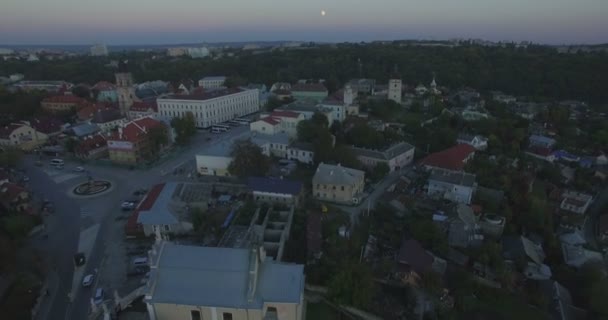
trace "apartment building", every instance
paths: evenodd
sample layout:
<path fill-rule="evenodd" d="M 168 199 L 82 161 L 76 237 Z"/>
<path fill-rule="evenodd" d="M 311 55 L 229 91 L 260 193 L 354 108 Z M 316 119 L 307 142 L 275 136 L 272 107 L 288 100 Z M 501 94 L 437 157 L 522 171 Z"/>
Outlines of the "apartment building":
<path fill-rule="evenodd" d="M 364 178 L 365 172 L 360 170 L 344 167 L 339 164 L 335 165 L 320 163 L 312 180 L 313 191 L 313 195 L 316 199 L 321 200 L 347 204 L 356 204 L 361 201 L 365 180 Z"/>

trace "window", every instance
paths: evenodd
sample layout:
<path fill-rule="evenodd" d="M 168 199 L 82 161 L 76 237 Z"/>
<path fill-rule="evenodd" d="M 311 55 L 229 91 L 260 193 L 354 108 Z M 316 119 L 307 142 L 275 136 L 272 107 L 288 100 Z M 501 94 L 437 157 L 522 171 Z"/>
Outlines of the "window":
<path fill-rule="evenodd" d="M 345 189 L 345 187 L 343 186 L 341 186 L 341 191 L 344 191 Z"/>
<path fill-rule="evenodd" d="M 170 231 L 170 226 L 168 225 L 164 225 L 164 230 L 166 231 Z"/>
<path fill-rule="evenodd" d="M 191 310 L 191 320 L 202 320 L 201 314 L 199 310 Z"/>
<path fill-rule="evenodd" d="M 232 313 L 224 312 L 223 315 L 223 320 L 233 320 L 233 318 Z"/>
<path fill-rule="evenodd" d="M 268 307 L 267 309 L 267 313 L 272 313 L 276 314 L 277 312 L 277 308 L 275 307 Z"/>

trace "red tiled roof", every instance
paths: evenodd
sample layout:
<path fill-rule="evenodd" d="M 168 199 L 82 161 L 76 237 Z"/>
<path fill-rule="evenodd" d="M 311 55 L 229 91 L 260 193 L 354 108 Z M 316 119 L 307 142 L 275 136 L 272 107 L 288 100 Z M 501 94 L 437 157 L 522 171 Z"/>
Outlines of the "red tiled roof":
<path fill-rule="evenodd" d="M 271 117 L 266 117 L 259 120 L 262 121 L 263 121 L 267 123 L 272 125 L 276 125 L 280 123 L 280 122 L 275 119 Z"/>
<path fill-rule="evenodd" d="M 129 110 L 131 111 L 140 112 L 145 112 L 149 110 L 150 109 L 152 109 L 152 111 L 157 112 L 157 105 L 155 101 L 154 102 L 138 101 L 134 101 Z"/>
<path fill-rule="evenodd" d="M 463 169 L 465 164 L 465 160 L 476 150 L 473 147 L 467 144 L 459 144 L 448 149 L 438 152 L 429 155 L 420 161 L 421 166 L 422 165 L 446 169 L 451 170 L 459 171 Z"/>
<path fill-rule="evenodd" d="M 105 146 L 106 146 L 107 142 L 104 136 L 100 134 L 96 134 L 98 135 L 89 136 L 84 138 L 81 142 L 76 148 L 76 153 L 83 154 L 95 149 Z"/>
<path fill-rule="evenodd" d="M 131 235 L 137 235 L 143 233 L 143 229 L 142 225 L 137 222 L 139 217 L 140 211 L 150 210 L 154 204 L 156 200 L 162 191 L 165 185 L 163 182 L 162 184 L 158 184 L 152 187 L 144 199 L 133 212 L 128 219 L 126 224 L 125 229 L 126 234 Z"/>
<path fill-rule="evenodd" d="M 552 151 L 552 150 L 548 148 L 538 147 L 531 147 L 526 150 L 526 151 L 540 156 L 547 157 L 551 155 Z"/>
<path fill-rule="evenodd" d="M 327 92 L 327 91 L 326 87 L 322 84 L 318 83 L 312 83 L 310 84 L 297 84 L 293 86 L 292 85 L 291 91 L 294 92 Z"/>
<path fill-rule="evenodd" d="M 163 125 L 160 121 L 153 119 L 149 117 L 145 117 L 130 122 L 125 125 L 122 129 L 122 135 L 117 131 L 113 132 L 112 136 L 107 140 L 127 141 L 134 142 L 139 141 L 141 137 L 145 135 L 144 129 L 146 130 Z"/>
<path fill-rule="evenodd" d="M 34 128 L 39 132 L 45 133 L 46 134 L 50 134 L 60 132 L 62 123 L 58 120 L 54 118 L 36 118 L 30 122 L 33 128 Z"/>
<path fill-rule="evenodd" d="M 58 95 L 56 96 L 48 97 L 42 100 L 42 103 L 66 103 L 83 104 L 87 102 L 86 100 L 77 96 L 71 95 Z"/>
<path fill-rule="evenodd" d="M 283 118 L 281 117 L 290 118 L 297 118 L 301 115 L 299 113 L 290 111 L 273 111 L 270 115 L 270 117 L 276 117 Z"/>
<path fill-rule="evenodd" d="M 109 82 L 105 81 L 100 81 L 93 86 L 93 89 L 100 91 L 112 91 L 116 89 L 116 86 L 113 84 Z"/>
<path fill-rule="evenodd" d="M 27 192 L 26 189 L 16 184 L 8 182 L 10 183 L 8 183 L 3 184 L 0 188 L 0 197 L 2 201 L 11 202 L 18 196 L 23 192 Z"/>

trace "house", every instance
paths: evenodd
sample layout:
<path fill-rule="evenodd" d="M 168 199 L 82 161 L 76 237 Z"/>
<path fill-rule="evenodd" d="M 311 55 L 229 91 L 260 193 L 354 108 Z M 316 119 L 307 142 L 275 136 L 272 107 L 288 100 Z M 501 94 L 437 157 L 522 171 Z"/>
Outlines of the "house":
<path fill-rule="evenodd" d="M 589 262 L 603 262 L 603 257 L 601 253 L 589 250 L 585 248 L 581 245 L 574 245 L 562 242 L 562 255 L 565 263 L 569 266 L 576 268 L 580 268 L 585 264 Z"/>
<path fill-rule="evenodd" d="M 63 123 L 59 120 L 55 118 L 49 117 L 37 117 L 30 121 L 26 122 L 28 124 L 32 127 L 38 132 L 47 135 L 47 137 L 52 137 L 61 134 L 62 130 Z"/>
<path fill-rule="evenodd" d="M 325 100 L 318 105 L 319 109 L 325 112 L 331 112 L 331 117 L 327 118 L 331 120 L 332 124 L 334 121 L 343 122 L 348 114 L 348 108 L 351 104 L 347 104 L 343 101 L 331 100 Z"/>
<path fill-rule="evenodd" d="M 544 280 L 539 282 L 541 292 L 546 297 L 549 304 L 548 309 L 551 315 L 552 319 L 559 320 L 583 320 L 587 319 L 587 312 L 583 309 L 574 306 L 570 292 L 558 282 L 554 280 Z"/>
<path fill-rule="evenodd" d="M 505 217 L 494 214 L 485 214 L 479 222 L 481 230 L 484 235 L 498 239 L 502 236 L 506 222 Z"/>
<path fill-rule="evenodd" d="M 94 124 L 86 123 L 82 123 L 74 126 L 69 127 L 65 132 L 70 135 L 74 136 L 80 139 L 98 133 L 100 130 L 98 126 Z"/>
<path fill-rule="evenodd" d="M 47 135 L 24 123 L 11 123 L 0 128 L 0 146 L 13 146 L 23 150 L 32 150 L 45 143 L 48 139 Z"/>
<path fill-rule="evenodd" d="M 264 177 L 248 177 L 248 185 L 253 195 L 254 201 L 293 205 L 297 206 L 303 189 L 302 183 L 298 181 L 293 181 L 280 178 Z"/>
<path fill-rule="evenodd" d="M 254 132 L 258 132 L 264 134 L 272 135 L 281 131 L 280 125 L 281 123 L 279 119 L 276 119 L 270 116 L 266 116 L 257 121 L 251 122 L 250 125 L 250 130 Z"/>
<path fill-rule="evenodd" d="M 0 204 L 3 213 L 16 212 L 26 212 L 30 208 L 29 201 L 30 197 L 28 191 L 24 188 L 14 183 L 9 182 L 5 182 L 0 185 Z"/>
<path fill-rule="evenodd" d="M 476 179 L 475 175 L 463 172 L 459 172 L 440 169 L 433 169 L 428 179 L 428 186 L 427 195 L 438 197 L 458 203 L 470 204 L 476 187 L 475 179 Z"/>
<path fill-rule="evenodd" d="M 198 86 L 203 88 L 206 89 L 214 89 L 219 88 L 223 86 L 227 78 L 224 76 L 206 76 L 208 77 L 204 77 L 198 81 Z"/>
<path fill-rule="evenodd" d="M 277 89 L 277 90 L 272 91 L 272 95 L 277 99 L 281 101 L 284 101 L 293 99 L 292 94 L 290 90 L 281 89 Z"/>
<path fill-rule="evenodd" d="M 309 100 L 317 102 L 317 103 L 323 101 L 328 95 L 328 90 L 323 84 L 319 83 L 314 83 L 302 84 L 298 83 L 291 87 L 291 92 L 294 99 L 299 100 Z"/>
<path fill-rule="evenodd" d="M 117 90 L 115 85 L 109 82 L 105 81 L 101 81 L 92 86 L 92 91 L 96 93 L 97 97 L 97 101 L 102 102 L 116 103 L 118 100 Z"/>
<path fill-rule="evenodd" d="M 273 111 L 273 112 L 262 117 L 260 120 L 250 123 L 250 130 L 256 132 L 269 135 L 280 133 L 285 133 L 289 135 L 289 137 L 295 139 L 297 136 L 297 126 L 299 122 L 305 119 L 304 115 L 300 113 L 291 111 Z"/>
<path fill-rule="evenodd" d="M 374 94 L 376 84 L 376 80 L 374 79 L 366 79 L 363 78 L 359 79 L 352 79 L 348 81 L 347 85 L 351 87 L 353 91 L 357 92 L 355 93 L 370 95 Z"/>
<path fill-rule="evenodd" d="M 155 101 L 134 101 L 129 109 L 128 114 L 129 119 L 135 119 L 148 116 L 155 117 L 158 113 L 158 108 Z"/>
<path fill-rule="evenodd" d="M 528 155 L 538 159 L 552 163 L 555 159 L 555 155 L 553 154 L 552 150 L 548 148 L 538 147 L 529 147 L 524 153 Z"/>
<path fill-rule="evenodd" d="M 418 241 L 414 239 L 404 239 L 402 243 L 396 258 L 397 266 L 397 276 L 402 280 L 400 281 L 414 285 L 418 285 L 421 278 L 425 275 L 431 272 L 435 272 L 441 274 L 445 271 L 445 260 L 440 259 L 424 249 Z"/>
<path fill-rule="evenodd" d="M 531 261 L 535 263 L 541 265 L 545 257 L 544 251 L 541 246 L 533 242 L 529 239 L 523 236 L 507 236 L 502 238 L 502 253 L 504 258 L 508 260 L 514 261 L 523 260 Z"/>
<path fill-rule="evenodd" d="M 388 165 L 390 172 L 397 171 L 409 165 L 413 162 L 414 154 L 415 150 L 414 146 L 404 142 L 399 142 L 381 150 L 375 150 L 353 147 L 351 149 L 362 164 L 368 168 L 372 169 L 380 163 L 384 163 Z"/>
<path fill-rule="evenodd" d="M 478 219 L 469 205 L 459 204 L 456 207 L 456 212 L 457 216 L 449 222 L 448 240 L 448 244 L 452 247 L 466 248 L 472 246 L 478 246 L 482 244 L 484 238 L 480 231 L 480 227 L 478 224 Z"/>
<path fill-rule="evenodd" d="M 346 204 L 358 204 L 361 200 L 364 187 L 364 181 L 365 172 L 358 170 L 341 166 L 340 164 L 334 165 L 320 163 L 312 179 L 313 195 L 318 200 L 328 201 Z"/>
<path fill-rule="evenodd" d="M 88 160 L 104 158 L 108 157 L 109 153 L 106 138 L 102 134 L 98 133 L 96 134 L 90 135 L 82 137 L 78 144 L 74 150 L 74 154 L 78 159 Z"/>
<path fill-rule="evenodd" d="M 462 170 L 467 162 L 474 157 L 475 149 L 473 146 L 466 144 L 459 144 L 442 151 L 430 154 L 424 158 L 419 163 L 420 165 L 428 169 L 437 168 L 458 171 Z"/>
<path fill-rule="evenodd" d="M 488 146 L 488 139 L 484 137 L 479 135 L 459 134 L 457 141 L 458 144 L 467 144 L 473 147 L 477 150 L 486 150 Z"/>
<path fill-rule="evenodd" d="M 562 200 L 560 204 L 560 209 L 566 211 L 573 213 L 580 214 L 584 214 L 593 201 L 593 197 L 590 195 L 573 191 L 565 191 L 562 195 Z"/>
<path fill-rule="evenodd" d="M 529 147 L 537 147 L 542 148 L 551 149 L 555 146 L 556 142 L 556 140 L 551 138 L 540 135 L 534 135 L 534 134 L 529 137 Z"/>
<path fill-rule="evenodd" d="M 145 117 L 123 124 L 109 136 L 107 140 L 108 144 L 109 157 L 112 162 L 119 164 L 125 164 L 134 165 L 150 159 L 156 155 L 159 151 L 156 146 L 149 133 L 151 129 L 159 128 L 167 131 L 166 126 L 161 122 L 150 117 Z M 165 144 L 160 146 L 161 148 L 167 145 L 168 141 Z"/>
<path fill-rule="evenodd" d="M 322 217 L 321 213 L 314 211 L 316 212 L 309 212 L 307 215 L 307 227 L 306 231 L 307 239 L 307 254 L 310 260 L 317 260 L 321 258 L 322 254 L 322 245 L 323 241 L 322 234 Z"/>
<path fill-rule="evenodd" d="M 121 113 L 117 108 L 104 108 L 102 109 L 97 109 L 90 122 L 98 126 L 102 132 L 107 133 L 113 130 L 126 123 L 127 120 Z"/>
<path fill-rule="evenodd" d="M 311 143 L 297 142 L 293 142 L 288 146 L 287 155 L 287 159 L 291 160 L 295 160 L 300 163 L 307 164 L 312 164 L 314 161 L 314 148 Z"/>
<path fill-rule="evenodd" d="M 165 320 L 221 319 L 226 320 L 266 320 L 271 319 L 302 320 L 305 312 L 304 288 L 305 287 L 304 265 L 281 263 L 267 258 L 264 249 L 256 247 L 249 249 L 209 247 L 178 245 L 166 242 L 162 242 L 152 250 L 149 258 L 151 270 L 144 297 L 150 319 Z"/>
<path fill-rule="evenodd" d="M 41 108 L 45 111 L 52 113 L 64 113 L 77 111 L 79 109 L 88 104 L 86 100 L 82 98 L 72 95 L 58 95 L 53 97 L 44 98 L 41 102 Z"/>
<path fill-rule="evenodd" d="M 607 241 L 608 239 L 608 214 L 603 214 L 599 216 L 598 223 L 598 239 L 601 241 Z"/>
<path fill-rule="evenodd" d="M 145 236 L 151 236 L 157 233 L 164 234 L 184 234 L 193 230 L 193 225 L 190 216 L 189 210 L 185 209 L 188 203 L 181 200 L 180 195 L 183 190 L 183 183 L 168 182 L 153 186 L 132 214 L 135 218 L 141 230 Z M 129 228 L 133 229 L 132 224 L 126 224 Z"/>

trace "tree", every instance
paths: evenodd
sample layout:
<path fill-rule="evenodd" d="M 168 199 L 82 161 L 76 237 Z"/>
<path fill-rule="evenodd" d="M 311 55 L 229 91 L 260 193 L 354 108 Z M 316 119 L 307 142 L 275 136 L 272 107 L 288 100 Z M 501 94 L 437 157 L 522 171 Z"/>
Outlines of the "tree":
<path fill-rule="evenodd" d="M 77 85 L 79 86 L 74 86 L 72 89 L 72 94 L 76 96 L 81 98 L 88 99 L 91 97 L 91 91 L 86 86 L 82 85 Z"/>
<path fill-rule="evenodd" d="M 176 135 L 176 140 L 175 138 L 176 143 L 183 145 L 188 143 L 191 137 L 196 134 L 196 122 L 194 117 L 192 113 L 188 112 L 184 117 L 179 117 L 173 118 L 171 122 L 171 126 L 175 129 Z"/>
<path fill-rule="evenodd" d="M 387 163 L 383 162 L 379 162 L 373 169 L 371 174 L 372 180 L 374 180 L 378 181 L 382 179 L 390 172 L 390 168 Z"/>
<path fill-rule="evenodd" d="M 229 88 L 234 88 L 247 85 L 247 81 L 245 78 L 238 76 L 232 76 L 230 77 L 229 77 L 225 80 L 224 85 L 225 86 Z"/>
<path fill-rule="evenodd" d="M 231 154 L 232 160 L 228 167 L 228 171 L 232 175 L 240 177 L 255 176 L 265 176 L 270 167 L 270 161 L 268 157 L 262 153 L 262 149 L 250 140 L 239 140 L 234 143 L 232 147 Z"/>
<path fill-rule="evenodd" d="M 375 288 L 371 271 L 367 265 L 361 264 L 348 263 L 347 265 L 343 266 L 337 274 L 330 281 L 328 287 L 328 295 L 331 300 L 339 304 L 350 305 L 356 307 L 364 308 L 369 305 L 373 296 Z"/>
<path fill-rule="evenodd" d="M 64 142 L 64 146 L 67 152 L 72 153 L 74 152 L 79 143 L 77 142 L 79 141 L 74 138 L 70 137 Z"/>
<path fill-rule="evenodd" d="M 149 134 L 149 138 L 152 143 L 154 153 L 158 153 L 162 147 L 168 143 L 168 139 L 167 128 L 163 125 L 164 126 L 159 126 L 151 128 L 148 133 Z"/>
<path fill-rule="evenodd" d="M 9 147 L 5 147 L 0 153 L 0 167 L 15 167 L 16 165 L 20 163 L 22 156 L 22 152 L 19 150 L 15 148 Z"/>

